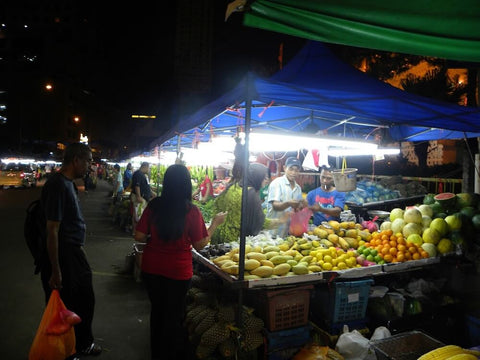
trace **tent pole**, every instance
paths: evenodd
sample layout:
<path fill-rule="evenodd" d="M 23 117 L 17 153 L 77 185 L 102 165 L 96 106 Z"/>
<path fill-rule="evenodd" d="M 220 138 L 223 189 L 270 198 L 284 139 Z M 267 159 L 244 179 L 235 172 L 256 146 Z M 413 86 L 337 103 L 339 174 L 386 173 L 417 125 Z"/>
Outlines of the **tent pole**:
<path fill-rule="evenodd" d="M 249 150 L 249 137 L 251 122 L 251 116 L 252 96 L 253 92 L 251 88 L 253 85 L 251 72 L 247 76 L 245 114 L 245 130 L 244 163 L 243 165 L 244 171 L 242 179 L 242 201 L 240 229 L 239 260 L 239 268 L 238 281 L 244 281 L 245 250 L 246 240 L 246 235 L 244 209 L 247 209 L 248 182 Z M 237 323 L 240 328 L 242 328 L 242 321 L 243 303 L 244 291 L 243 287 L 239 287 L 238 294 L 238 300 Z"/>

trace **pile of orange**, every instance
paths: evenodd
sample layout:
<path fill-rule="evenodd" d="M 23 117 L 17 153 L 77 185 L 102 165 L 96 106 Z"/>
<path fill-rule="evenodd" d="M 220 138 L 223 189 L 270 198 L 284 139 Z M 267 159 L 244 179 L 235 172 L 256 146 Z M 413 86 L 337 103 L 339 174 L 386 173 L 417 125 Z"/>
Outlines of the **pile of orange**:
<path fill-rule="evenodd" d="M 387 230 L 383 230 L 379 232 L 373 232 L 371 240 L 363 245 L 368 248 L 377 250 L 379 256 L 381 256 L 386 263 L 401 262 L 412 260 L 416 260 L 429 257 L 428 253 L 419 245 L 412 243 L 407 243 L 402 233 L 393 234 L 393 230 L 389 229 Z"/>

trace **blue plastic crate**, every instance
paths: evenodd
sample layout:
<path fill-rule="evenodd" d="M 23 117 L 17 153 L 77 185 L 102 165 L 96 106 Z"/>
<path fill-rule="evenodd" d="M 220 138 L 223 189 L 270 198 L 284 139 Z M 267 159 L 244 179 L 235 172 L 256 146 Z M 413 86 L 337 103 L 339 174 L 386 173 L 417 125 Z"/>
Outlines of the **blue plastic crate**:
<path fill-rule="evenodd" d="M 307 343 L 310 339 L 310 334 L 311 328 L 310 325 L 284 330 L 271 332 L 272 331 L 265 330 L 265 335 L 267 343 L 267 350 L 268 352 L 276 350 L 291 348 L 300 347 Z"/>
<path fill-rule="evenodd" d="M 477 317 L 472 315 L 468 315 L 466 318 L 466 322 L 468 335 L 469 345 L 470 347 L 479 346 L 480 344 L 480 318 Z"/>
<path fill-rule="evenodd" d="M 334 282 L 327 285 L 316 287 L 311 303 L 311 310 L 315 317 L 324 319 L 327 323 L 334 324 L 339 324 L 347 321 L 358 320 L 365 318 L 370 289 L 373 282 L 370 278 L 365 280 Z"/>

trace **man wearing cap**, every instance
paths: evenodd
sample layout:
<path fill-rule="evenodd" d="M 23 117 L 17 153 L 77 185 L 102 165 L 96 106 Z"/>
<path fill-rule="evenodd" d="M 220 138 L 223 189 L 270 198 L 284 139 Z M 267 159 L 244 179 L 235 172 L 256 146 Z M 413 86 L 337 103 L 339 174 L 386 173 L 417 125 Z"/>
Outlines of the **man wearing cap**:
<path fill-rule="evenodd" d="M 284 175 L 273 180 L 269 185 L 267 201 L 268 201 L 267 210 L 267 218 L 278 219 L 287 219 L 286 214 L 291 211 L 300 210 L 308 205 L 304 199 L 303 200 L 301 187 L 296 183 L 295 179 L 301 169 L 301 163 L 296 157 L 288 157 L 285 163 L 284 169 L 285 173 Z M 288 222 L 284 225 L 279 227 L 276 234 L 283 237 L 287 235 L 288 227 Z"/>
<path fill-rule="evenodd" d="M 309 192 L 307 196 L 308 207 L 314 212 L 313 223 L 318 226 L 324 221 L 336 220 L 340 220 L 340 214 L 343 209 L 345 201 L 345 193 L 337 191 L 335 187 L 332 173 L 330 168 L 322 167 L 320 174 L 320 180 L 321 186 Z"/>

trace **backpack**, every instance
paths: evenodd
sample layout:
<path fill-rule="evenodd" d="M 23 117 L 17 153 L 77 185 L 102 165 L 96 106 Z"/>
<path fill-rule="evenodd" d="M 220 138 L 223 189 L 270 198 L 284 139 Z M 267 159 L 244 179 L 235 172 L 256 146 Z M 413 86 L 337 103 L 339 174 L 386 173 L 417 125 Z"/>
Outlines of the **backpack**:
<path fill-rule="evenodd" d="M 47 255 L 46 246 L 46 219 L 39 199 L 30 203 L 26 211 L 26 216 L 24 224 L 24 234 L 25 240 L 33 258 L 35 267 L 34 274 L 38 274 Z"/>

